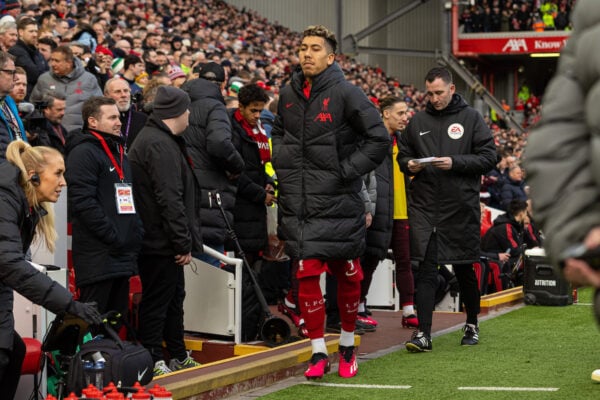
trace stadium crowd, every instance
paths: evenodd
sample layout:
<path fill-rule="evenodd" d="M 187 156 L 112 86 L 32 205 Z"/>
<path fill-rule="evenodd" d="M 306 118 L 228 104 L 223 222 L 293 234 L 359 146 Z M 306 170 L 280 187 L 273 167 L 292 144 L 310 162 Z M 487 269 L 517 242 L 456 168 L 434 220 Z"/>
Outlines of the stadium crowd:
<path fill-rule="evenodd" d="M 173 171 L 181 172 L 181 187 L 173 188 L 185 194 L 179 214 L 163 227 L 183 216 L 203 218 L 203 210 L 191 210 L 187 195 L 194 179 L 204 191 L 199 175 L 186 175 L 180 171 L 191 160 L 195 169 L 206 163 L 216 179 L 227 182 L 241 177 L 237 195 L 223 196 L 226 211 L 249 226 L 244 234 L 267 222 L 263 208 L 277 202 L 273 177 L 263 177 L 262 165 L 270 162 L 268 141 L 259 138 L 263 129 L 269 133 L 281 89 L 291 84 L 292 74 L 299 64 L 298 50 L 303 36 L 280 25 L 271 23 L 253 11 L 238 8 L 220 0 L 160 0 L 77 2 L 37 0 L 4 0 L 0 22 L 0 71 L 13 79 L 0 78 L 0 91 L 7 86 L 0 109 L 0 159 L 4 159 L 6 148 L 11 141 L 20 139 L 33 145 L 50 146 L 67 155 L 67 182 L 70 188 L 69 202 L 73 228 L 74 261 L 77 265 L 78 238 L 92 236 L 84 221 L 107 222 L 89 213 L 95 206 L 87 206 L 90 184 L 106 189 L 120 183 L 102 176 L 94 183 L 87 178 L 95 172 L 96 153 L 104 150 L 111 160 L 110 171 L 119 170 L 121 183 L 133 180 L 133 190 L 137 193 L 151 189 L 136 182 L 136 174 L 147 180 L 159 178 L 168 189 L 174 180 L 153 170 L 161 158 L 147 159 L 156 145 L 147 131 L 158 137 L 168 127 L 180 141 L 169 148 L 174 162 Z M 485 202 L 508 212 L 513 200 L 527 200 L 524 174 L 518 164 L 528 136 L 507 128 L 503 121 L 492 113 L 484 118 L 492 133 L 499 156 L 497 168 L 482 178 Z M 336 59 L 348 82 L 362 90 L 376 107 L 383 98 L 395 98 L 406 103 L 408 117 L 426 109 L 428 100 L 424 90 L 388 75 L 381 68 L 367 65 L 339 54 Z M 466 31 L 486 30 L 472 15 L 489 8 L 506 10 L 515 17 L 508 18 L 507 30 L 516 29 L 519 12 L 554 4 L 560 11 L 570 9 L 571 1 L 553 0 L 543 4 L 513 1 L 482 0 L 462 17 Z M 235 147 L 244 160 L 234 159 L 234 150 L 222 155 L 217 167 L 206 160 L 220 155 L 211 150 L 210 128 L 203 125 L 207 116 L 205 107 L 218 109 L 220 121 L 229 127 L 228 146 Z M 165 332 L 165 340 L 179 356 L 167 366 L 162 359 L 160 335 L 147 339 L 159 344 L 154 359 L 158 366 L 157 375 L 196 365 L 182 347 L 177 333 L 168 337 Z M 141 240 L 141 220 L 132 216 L 124 227 L 134 238 L 128 249 L 140 248 L 146 260 L 157 260 L 154 251 L 164 243 L 159 234 L 151 246 Z M 198 249 L 198 243 L 187 243 L 200 233 L 189 227 L 174 226 L 172 231 L 191 231 L 174 250 L 177 264 L 186 264 Z M 96 300 L 102 290 L 90 286 L 105 278 L 81 270 L 76 277 L 86 301 Z M 525 92 L 513 108 L 525 113 L 527 124 L 534 125 L 539 112 L 539 99 Z M 124 292 L 123 280 L 136 272 L 134 255 L 125 260 L 112 254 L 111 265 L 120 281 L 120 296 Z M 219 250 L 227 248 L 223 226 L 206 226 L 202 220 L 202 238 Z M 208 155 L 199 151 L 189 136 L 194 129 L 207 130 Z M 243 245 L 248 256 L 255 260 L 266 243 L 252 235 Z M 144 227 L 159 223 L 151 205 L 139 204 Z M 125 246 L 123 239 L 107 225 L 106 232 L 112 246 Z M 261 151 L 249 156 L 245 136 L 255 137 Z M 128 188 L 121 197 L 119 213 L 128 213 L 124 204 L 131 203 L 132 195 Z M 114 193 L 99 201 L 101 207 L 114 208 Z M 185 133 L 181 120 L 190 108 L 190 129 Z M 152 290 L 162 293 L 161 276 L 145 276 L 159 285 Z M 261 210 L 237 214 L 234 204 Z M 142 320 L 148 327 L 165 316 L 158 316 Z M 525 21 L 518 29 L 531 29 L 531 21 Z M 107 243 L 80 242 L 100 248 Z M 250 214 L 262 222 L 242 220 Z M 162 193 L 167 201 L 173 201 L 172 193 Z M 83 140 L 79 135 L 81 131 L 92 134 Z M 68 170 L 69 165 L 79 165 L 77 172 Z M 173 261 L 164 259 L 165 271 Z M 497 30 L 504 30 L 504 16 Z M 111 307 L 105 291 L 105 307 Z M 146 128 L 144 139 L 138 134 Z M 176 295 L 181 295 L 179 280 Z M 204 86 L 206 81 L 218 84 Z"/>

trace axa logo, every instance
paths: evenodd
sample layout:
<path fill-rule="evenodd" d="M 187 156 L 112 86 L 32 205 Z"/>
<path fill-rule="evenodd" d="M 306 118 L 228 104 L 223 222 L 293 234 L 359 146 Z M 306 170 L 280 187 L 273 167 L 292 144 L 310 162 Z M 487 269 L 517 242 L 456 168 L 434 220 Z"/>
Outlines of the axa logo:
<path fill-rule="evenodd" d="M 509 39 L 507 41 L 502 49 L 502 52 L 515 52 L 528 51 L 528 49 L 527 44 L 525 39 Z"/>
<path fill-rule="evenodd" d="M 328 97 L 323 100 L 322 105 L 321 111 L 314 119 L 314 121 L 325 122 L 333 122 L 331 114 L 328 111 L 328 107 L 330 102 L 330 98 Z"/>

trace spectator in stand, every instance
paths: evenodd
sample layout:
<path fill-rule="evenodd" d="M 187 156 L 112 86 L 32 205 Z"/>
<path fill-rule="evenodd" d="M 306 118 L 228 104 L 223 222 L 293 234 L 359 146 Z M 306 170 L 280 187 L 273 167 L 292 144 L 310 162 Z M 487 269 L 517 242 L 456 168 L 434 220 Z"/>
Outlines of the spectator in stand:
<path fill-rule="evenodd" d="M 239 177 L 234 210 L 234 228 L 241 246 L 251 266 L 260 259 L 260 253 L 265 249 L 267 242 L 266 207 L 276 202 L 273 178 L 268 175 L 265 169 L 265 165 L 271 162 L 271 153 L 269 141 L 260 121 L 260 114 L 269 100 L 264 90 L 255 84 L 245 86 L 240 90 L 239 101 L 239 108 L 228 110 L 232 128 L 232 142 L 244 161 L 244 168 Z M 208 72 L 201 72 L 206 77 Z"/>
<path fill-rule="evenodd" d="M 140 57 L 136 55 L 131 54 L 124 57 L 124 72 L 121 74 L 123 79 L 129 84 L 132 96 L 137 96 L 141 92 L 141 88 L 135 81 L 136 77 L 140 75 L 144 71 L 145 67 L 144 63 Z"/>
<path fill-rule="evenodd" d="M 286 242 L 286 253 L 298 262 L 299 303 L 311 343 L 312 355 L 305 376 L 308 380 L 321 378 L 330 369 L 323 329 L 325 317 L 324 300 L 319 285 L 319 277 L 326 266 L 338 279 L 338 302 L 342 327 L 339 344 L 340 358 L 339 375 L 348 378 L 355 376 L 358 369 L 354 344 L 354 332 L 360 297 L 360 284 L 362 273 L 359 258 L 364 253 L 366 232 L 365 207 L 359 194 L 362 186 L 362 176 L 374 169 L 382 162 L 389 148 L 390 138 L 373 103 L 356 87 L 345 80 L 339 64 L 335 62 L 337 46 L 335 35 L 324 26 L 312 26 L 304 31 L 298 54 L 301 66 L 293 74 L 291 82 L 281 91 L 277 118 L 272 131 L 273 161 L 279 184 L 279 230 Z M 243 104 L 242 97 L 248 85 L 240 89 L 239 100 Z M 307 125 L 301 121 L 315 121 Z"/>
<path fill-rule="evenodd" d="M 202 237 L 195 180 L 191 163 L 185 147 L 185 142 L 180 136 L 188 126 L 190 101 L 188 95 L 180 89 L 161 85 L 158 89 L 151 116 L 130 150 L 129 155 L 133 171 L 134 195 L 136 207 L 142 219 L 145 232 L 142 249 L 138 262 L 140 276 L 144 290 L 140 307 L 139 326 L 139 340 L 150 352 L 155 363 L 154 376 L 161 376 L 176 370 L 194 367 L 199 365 L 186 351 L 183 334 L 183 304 L 185 296 L 184 266 L 191 262 L 193 252 L 202 253 Z M 169 365 L 165 364 L 162 345 L 163 339 L 171 358 Z"/>
<path fill-rule="evenodd" d="M 66 98 L 64 95 L 51 91 L 44 95 L 42 103 L 42 113 L 45 119 L 42 125 L 39 133 L 41 142 L 45 145 L 56 149 L 64 155 L 66 142 L 68 138 L 67 131 L 61 123 L 64 115 L 66 106 Z"/>
<path fill-rule="evenodd" d="M 18 40 L 17 26 L 15 21 L 7 18 L 5 18 L 0 20 L 0 50 L 6 52 L 16 44 Z"/>
<path fill-rule="evenodd" d="M 409 211 L 410 221 L 411 258 L 419 263 L 415 279 L 419 314 L 419 326 L 412 339 L 405 344 L 409 352 L 432 351 L 431 328 L 436 289 L 438 284 L 438 264 L 452 264 L 460 286 L 461 296 L 467 316 L 461 345 L 476 345 L 479 341 L 478 315 L 480 310 L 480 295 L 472 263 L 480 260 L 480 212 L 479 199 L 481 175 L 492 169 L 496 161 L 496 153 L 493 138 L 479 113 L 467 105 L 462 96 L 456 94 L 451 73 L 446 68 L 436 67 L 428 72 L 425 79 L 428 101 L 426 111 L 415 114 L 400 139 L 398 161 L 402 172 L 413 176 L 410 187 Z M 420 162 L 419 159 L 433 157 L 428 163 Z"/>
<path fill-rule="evenodd" d="M 0 164 L 5 158 L 5 154 L 8 144 L 14 140 L 20 140 L 27 141 L 26 132 L 19 114 L 14 100 L 9 95 L 14 85 L 14 76 L 16 72 L 16 68 L 13 60 L 13 56 L 8 53 L 0 51 Z"/>
<path fill-rule="evenodd" d="M 13 291 L 17 292 L 36 304 L 40 305 L 52 312 L 58 314 L 65 312 L 78 316 L 89 324 L 101 324 L 103 320 L 94 306 L 74 301 L 69 291 L 43 273 L 34 268 L 26 259 L 26 251 L 30 246 L 34 238 L 41 240 L 50 252 L 54 252 L 57 235 L 54 225 L 54 213 L 50 203 L 56 203 L 63 188 L 66 184 L 63 175 L 65 169 L 62 157 L 56 150 L 45 147 L 32 147 L 23 142 L 13 142 L 7 149 L 6 156 L 8 161 L 0 163 L 0 317 L 2 328 L 0 332 L 0 384 L 3 399 L 13 399 L 20 379 L 22 363 L 26 353 L 25 343 L 14 329 L 13 304 Z"/>
<path fill-rule="evenodd" d="M 22 68 L 17 66 L 15 69 L 14 84 L 12 89 L 10 95 L 13 99 L 17 105 L 24 101 L 27 94 L 27 75 L 26 71 Z"/>
<path fill-rule="evenodd" d="M 57 46 L 56 42 L 54 40 L 47 38 L 42 38 L 38 40 L 38 47 L 37 45 L 38 50 L 46 62 L 49 62 L 52 50 L 56 48 Z"/>
<path fill-rule="evenodd" d="M 28 90 L 26 98 L 28 99 L 40 76 L 40 75 L 49 70 L 48 63 L 36 47 L 38 42 L 38 28 L 37 23 L 33 18 L 25 17 L 20 19 L 17 24 L 17 28 L 19 39 L 15 45 L 9 51 L 15 58 L 15 65 L 23 68 L 27 73 Z"/>
<path fill-rule="evenodd" d="M 2 8 L 1 15 L 3 20 L 6 16 L 15 21 L 21 13 L 21 6 L 18 0 L 5 0 Z"/>
<path fill-rule="evenodd" d="M 176 66 L 168 66 L 169 72 L 168 70 L 169 78 L 171 81 L 172 86 L 179 88 L 186 82 L 187 78 L 186 76 L 180 68 Z"/>
<path fill-rule="evenodd" d="M 72 225 L 72 250 L 76 284 L 79 290 L 81 301 L 97 303 L 100 312 L 116 311 L 127 319 L 129 298 L 129 278 L 137 273 L 137 256 L 141 247 L 143 231 L 140 218 L 134 206 L 132 188 L 132 175 L 120 130 L 119 112 L 114 100 L 106 97 L 91 97 L 82 105 L 82 115 L 85 122 L 83 132 L 70 136 L 66 148 L 66 170 L 65 177 L 69 186 L 68 202 Z"/>
<path fill-rule="evenodd" d="M 147 115 L 136 110 L 132 105 L 132 100 L 130 87 L 127 81 L 119 77 L 115 77 L 107 81 L 104 92 L 105 96 L 114 99 L 119 112 L 119 116 L 121 123 L 121 135 L 124 139 L 125 143 L 126 152 L 131 146 L 138 134 L 143 128 L 147 120 Z"/>
<path fill-rule="evenodd" d="M 50 62 L 51 71 L 45 73 L 40 76 L 37 83 L 32 92 L 30 98 L 32 102 L 41 101 L 44 95 L 49 91 L 59 87 L 59 93 L 65 94 L 67 101 L 65 115 L 63 118 L 62 123 L 69 132 L 74 129 L 81 128 L 83 124 L 81 113 L 81 108 L 84 101 L 93 96 L 100 96 L 102 92 L 95 77 L 84 69 L 83 65 L 79 59 L 73 57 L 71 49 L 67 46 L 59 46 L 52 52 Z"/>
<path fill-rule="evenodd" d="M 520 166 L 514 165 L 508 169 L 508 178 L 502 186 L 501 193 L 501 204 L 503 210 L 508 211 L 509 206 L 512 201 L 515 200 L 527 201 L 528 197 L 525 188 L 525 183 L 523 179 L 524 174 Z"/>
<path fill-rule="evenodd" d="M 200 78 L 184 83 L 183 90 L 189 94 L 191 101 L 190 125 L 183 134 L 194 167 L 196 180 L 200 189 L 200 216 L 202 223 L 203 243 L 220 252 L 224 252 L 224 244 L 228 238 L 225 224 L 218 208 L 213 207 L 214 200 L 208 194 L 218 192 L 229 221 L 234 222 L 233 214 L 236 201 L 236 192 L 240 175 L 244 169 L 244 161 L 232 142 L 232 128 L 222 94 L 225 84 L 225 73 L 222 67 L 215 63 L 209 63 L 204 66 Z M 198 258 L 219 268 L 220 261 L 202 253 Z"/>

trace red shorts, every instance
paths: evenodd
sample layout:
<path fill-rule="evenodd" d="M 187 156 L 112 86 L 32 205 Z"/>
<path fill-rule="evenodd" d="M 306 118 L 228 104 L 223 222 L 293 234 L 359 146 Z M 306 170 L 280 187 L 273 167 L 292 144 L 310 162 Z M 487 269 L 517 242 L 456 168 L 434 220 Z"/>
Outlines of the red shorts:
<path fill-rule="evenodd" d="M 328 270 L 339 279 L 344 278 L 353 281 L 362 281 L 363 277 L 363 272 L 360 264 L 360 260 L 357 258 L 353 260 L 342 260 L 338 259 L 334 260 L 308 259 L 300 260 L 297 275 L 297 279 L 314 276 L 318 276 L 322 273 Z"/>

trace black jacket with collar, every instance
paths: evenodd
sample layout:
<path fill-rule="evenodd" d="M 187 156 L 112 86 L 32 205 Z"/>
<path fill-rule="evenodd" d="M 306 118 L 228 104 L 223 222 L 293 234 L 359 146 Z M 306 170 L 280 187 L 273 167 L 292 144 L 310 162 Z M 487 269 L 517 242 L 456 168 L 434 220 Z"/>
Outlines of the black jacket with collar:
<path fill-rule="evenodd" d="M 279 183 L 279 219 L 280 235 L 286 242 L 286 250 L 290 256 L 303 259 L 309 258 L 328 259 L 351 259 L 361 256 L 365 249 L 365 211 L 363 201 L 360 196 L 363 175 L 373 170 L 382 162 L 390 148 L 390 137 L 376 108 L 360 89 L 346 81 L 341 68 L 335 63 L 313 79 L 311 91 L 308 100 L 303 93 L 304 77 L 300 68 L 295 71 L 290 85 L 282 89 L 276 118 L 272 132 L 273 160 Z"/>
<path fill-rule="evenodd" d="M 72 226 L 72 252 L 77 286 L 81 287 L 109 279 L 135 275 L 137 271 L 137 256 L 141 247 L 143 230 L 139 214 L 119 214 L 117 209 L 115 184 L 122 182 L 114 165 L 106 153 L 100 141 L 87 130 L 70 135 L 66 148 L 66 171 L 65 176 L 68 186 L 68 203 Z M 121 137 L 94 130 L 105 140 L 117 164 L 120 164 L 123 141 Z M 123 183 L 132 184 L 132 172 L 126 155 L 123 154 L 122 166 L 124 177 Z"/>
<path fill-rule="evenodd" d="M 29 99 L 29 96 L 34 87 L 37 82 L 39 76 L 43 73 L 49 70 L 49 65 L 43 56 L 35 46 L 27 45 L 26 43 L 19 39 L 15 45 L 9 49 L 9 53 L 15 56 L 15 65 L 25 69 L 27 77 L 27 92 L 26 99 Z"/>
<path fill-rule="evenodd" d="M 0 349 L 12 349 L 14 324 L 13 309 L 13 289 L 33 302 L 40 305 L 56 314 L 66 310 L 72 300 L 72 296 L 66 289 L 43 273 L 41 273 L 25 260 L 25 254 L 30 246 L 33 239 L 36 226 L 45 211 L 31 209 L 19 184 L 21 171 L 10 162 L 2 162 L 0 166 Z"/>
<path fill-rule="evenodd" d="M 151 115 L 146 124 L 133 143 L 128 155 L 132 167 L 134 196 L 136 208 L 142 219 L 144 228 L 144 235 L 142 253 L 171 256 L 203 251 L 197 186 L 186 150 L 183 138 L 174 135 L 162 121 Z"/>

